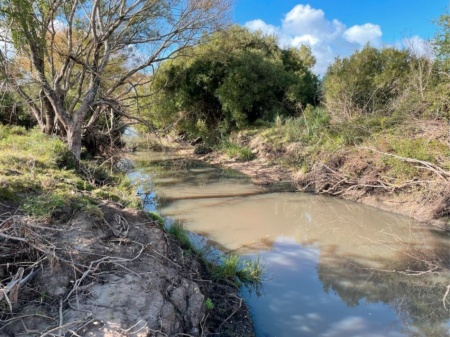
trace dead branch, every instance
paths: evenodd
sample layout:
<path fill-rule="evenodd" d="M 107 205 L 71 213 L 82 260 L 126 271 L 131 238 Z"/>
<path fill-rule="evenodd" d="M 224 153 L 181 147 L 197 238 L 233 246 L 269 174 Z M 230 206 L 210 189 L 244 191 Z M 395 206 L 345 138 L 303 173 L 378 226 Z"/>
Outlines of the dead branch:
<path fill-rule="evenodd" d="M 64 301 L 67 301 L 73 293 L 78 291 L 82 282 L 90 273 L 95 271 L 99 268 L 101 264 L 110 263 L 117 264 L 120 262 L 130 262 L 135 260 L 139 258 L 146 247 L 146 245 L 141 244 L 137 242 L 134 242 L 142 246 L 140 250 L 136 256 L 130 259 L 122 258 L 118 258 L 107 256 L 103 257 L 100 259 L 91 262 L 86 270 L 79 279 L 76 280 L 72 289 L 66 297 Z"/>
<path fill-rule="evenodd" d="M 359 148 L 367 150 L 387 156 L 389 156 L 400 160 L 406 162 L 417 164 L 421 165 L 420 166 L 416 166 L 416 168 L 429 170 L 436 174 L 436 175 L 447 182 L 449 177 L 450 179 L 450 172 L 443 169 L 437 165 L 434 164 L 427 161 L 404 157 L 380 151 L 372 148 L 366 147 L 359 147 Z"/>

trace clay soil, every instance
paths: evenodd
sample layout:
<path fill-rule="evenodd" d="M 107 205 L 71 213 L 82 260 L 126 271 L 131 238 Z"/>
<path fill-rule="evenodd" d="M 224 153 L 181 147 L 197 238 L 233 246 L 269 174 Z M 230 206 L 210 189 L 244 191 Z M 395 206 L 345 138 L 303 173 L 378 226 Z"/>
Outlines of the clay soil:
<path fill-rule="evenodd" d="M 61 219 L 51 218 L 37 220 L 20 214 L 16 210 L 17 205 L 4 203 L 0 204 L 0 336 L 203 336 L 255 336 L 247 308 L 238 295 L 238 289 L 225 283 L 211 281 L 206 265 L 194 256 L 187 254 L 183 247 L 142 212 L 132 209 L 124 209 L 112 202 L 105 202 L 99 206 L 103 214 L 81 212 L 61 215 Z M 214 308 L 208 310 L 205 305 L 207 298 L 213 302 Z"/>

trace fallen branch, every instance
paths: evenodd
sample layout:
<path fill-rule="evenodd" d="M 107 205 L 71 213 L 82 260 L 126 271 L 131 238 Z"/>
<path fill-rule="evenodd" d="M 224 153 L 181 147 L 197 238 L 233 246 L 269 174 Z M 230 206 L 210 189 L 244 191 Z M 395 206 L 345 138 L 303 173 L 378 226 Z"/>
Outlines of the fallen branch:
<path fill-rule="evenodd" d="M 88 276 L 90 272 L 98 269 L 101 264 L 107 263 L 130 262 L 135 260 L 139 258 L 146 247 L 146 245 L 141 244 L 137 242 L 134 242 L 142 246 L 140 250 L 136 256 L 130 259 L 122 258 L 115 258 L 108 256 L 102 258 L 91 262 L 86 270 L 79 279 L 76 280 L 72 289 L 66 297 L 65 300 L 66 302 L 74 292 L 78 291 L 83 280 Z"/>
<path fill-rule="evenodd" d="M 372 148 L 366 147 L 359 147 L 359 148 L 368 150 L 377 153 L 387 156 L 389 156 L 400 160 L 406 162 L 423 165 L 421 166 L 416 166 L 416 168 L 429 170 L 433 172 L 442 179 L 446 181 L 450 178 L 450 172 L 443 169 L 437 165 L 434 164 L 427 161 L 404 157 L 380 151 Z"/>
<path fill-rule="evenodd" d="M 18 301 L 18 295 L 19 289 L 31 279 L 38 271 L 33 269 L 27 276 L 23 278 L 24 268 L 20 267 L 16 274 L 10 282 L 4 288 L 0 288 L 0 300 L 5 299 L 9 306 L 11 313 L 12 311 L 12 305 Z"/>

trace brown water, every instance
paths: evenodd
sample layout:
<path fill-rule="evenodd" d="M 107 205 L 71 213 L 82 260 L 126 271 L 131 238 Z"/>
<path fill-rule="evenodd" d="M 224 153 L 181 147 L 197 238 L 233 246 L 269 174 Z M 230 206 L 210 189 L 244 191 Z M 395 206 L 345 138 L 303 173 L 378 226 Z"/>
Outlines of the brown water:
<path fill-rule="evenodd" d="M 234 251 L 250 259 L 258 257 L 263 259 L 266 269 L 262 296 L 243 291 L 250 306 L 258 337 L 273 336 L 371 337 L 392 336 L 428 336 L 433 337 L 450 336 L 450 294 L 445 308 L 443 298 L 450 281 L 449 273 L 441 272 L 441 267 L 449 266 L 449 235 L 426 229 L 412 220 L 373 208 L 337 199 L 301 193 L 268 193 L 249 183 L 247 179 L 233 172 L 177 160 L 169 162 L 159 159 L 145 170 L 152 176 L 156 193 L 160 198 L 159 211 L 165 216 L 181 221 L 186 229 L 204 236 L 223 251 Z"/>

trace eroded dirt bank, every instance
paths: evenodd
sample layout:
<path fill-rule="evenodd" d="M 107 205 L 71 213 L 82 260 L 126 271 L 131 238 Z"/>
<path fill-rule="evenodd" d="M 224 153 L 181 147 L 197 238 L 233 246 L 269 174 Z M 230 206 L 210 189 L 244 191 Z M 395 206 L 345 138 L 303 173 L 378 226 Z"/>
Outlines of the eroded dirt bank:
<path fill-rule="evenodd" d="M 291 162 L 299 155 L 301 145 L 297 143 L 280 146 L 275 146 L 260 136 L 253 137 L 246 135 L 244 131 L 233 138 L 238 145 L 249 147 L 255 155 L 255 159 L 247 162 L 231 159 L 226 155 L 217 152 L 209 153 L 205 155 L 194 155 L 192 150 L 185 150 L 186 154 L 213 164 L 220 165 L 240 171 L 250 177 L 254 183 L 280 189 L 292 187 L 297 190 L 334 196 L 362 203 L 388 211 L 411 217 L 421 222 L 444 229 L 450 230 L 450 176 L 446 176 L 447 171 L 439 172 L 439 168 L 426 162 L 416 161 L 407 162 L 407 158 L 398 160 L 420 169 L 422 174 L 402 183 L 390 182 L 381 164 L 389 158 L 389 154 L 378 152 L 368 148 L 360 147 L 349 148 L 330 155 L 324 160 L 314 163 L 312 170 L 305 173 L 291 165 L 282 165 L 278 163 Z"/>
<path fill-rule="evenodd" d="M 191 255 L 187 255 L 176 241 L 141 211 L 121 208 L 117 203 L 105 202 L 99 206 L 102 214 L 83 212 L 59 215 L 70 218 L 64 220 L 52 218 L 37 220 L 23 215 L 11 214 L 11 205 L 2 204 L 0 228 L 0 280 L 9 280 L 0 285 L 0 336 L 243 336 L 255 336 L 246 306 L 237 295 L 238 289 L 225 284 L 211 281 L 204 265 Z M 215 308 L 206 308 L 205 302 L 208 298 Z"/>

